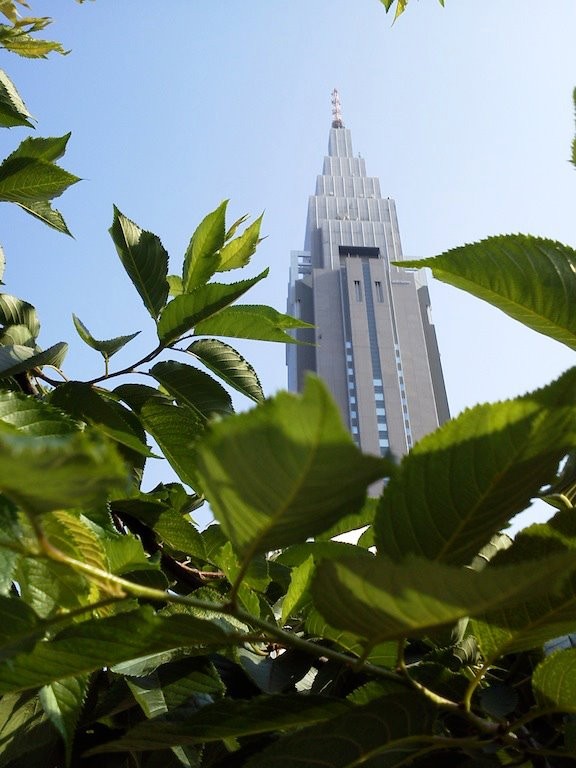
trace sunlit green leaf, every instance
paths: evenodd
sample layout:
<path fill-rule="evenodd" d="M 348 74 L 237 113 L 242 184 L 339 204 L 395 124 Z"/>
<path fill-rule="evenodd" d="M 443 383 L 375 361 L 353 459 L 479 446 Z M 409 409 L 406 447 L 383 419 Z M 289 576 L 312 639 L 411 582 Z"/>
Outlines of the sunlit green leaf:
<path fill-rule="evenodd" d="M 4 293 L 0 295 L 0 324 L 5 326 L 21 324 L 27 326 L 30 330 L 32 336 L 37 337 L 40 331 L 40 325 L 36 310 L 31 304 L 16 297 Z"/>
<path fill-rule="evenodd" d="M 564 553 L 538 561 L 500 568 L 488 568 L 480 572 L 445 565 L 418 558 L 409 558 L 405 563 L 397 564 L 382 558 L 369 559 L 356 557 L 345 560 L 324 560 L 317 565 L 312 591 L 315 606 L 329 624 L 367 638 L 371 644 L 425 633 L 434 628 L 453 624 L 458 619 L 505 606 L 512 608 L 530 596 L 558 588 L 568 572 L 576 566 L 572 553 Z"/>
<path fill-rule="evenodd" d="M 90 601 L 90 586 L 85 577 L 61 563 L 46 559 L 27 557 L 19 560 L 13 578 L 20 586 L 21 597 L 41 618 L 51 618 L 63 611 L 75 610 Z M 26 642 L 35 641 L 42 632 L 32 631 L 16 639 L 18 643 L 13 649 L 4 648 L 4 654 L 9 657 L 26 650 Z"/>
<path fill-rule="evenodd" d="M 256 277 L 230 284 L 211 283 L 197 287 L 189 293 L 177 296 L 163 309 L 158 321 L 157 331 L 160 341 L 164 344 L 169 344 L 207 318 L 218 313 L 245 293 L 255 284 L 268 275 L 267 268 Z"/>
<path fill-rule="evenodd" d="M 361 509 L 355 514 L 348 515 L 337 522 L 336 524 L 320 534 L 316 538 L 317 541 L 327 540 L 346 533 L 354 532 L 358 532 L 373 523 L 379 500 L 373 497 L 368 497 Z"/>
<path fill-rule="evenodd" d="M 462 289 L 492 304 L 529 327 L 576 349 L 576 319 L 572 310 L 572 299 L 576 292 L 576 250 L 552 240 L 517 234 L 492 237 L 480 242 L 456 248 L 436 257 L 422 260 L 400 262 L 405 267 L 429 267 L 436 278 Z"/>
<path fill-rule="evenodd" d="M 0 125 L 5 127 L 20 126 L 24 126 L 33 127 L 30 114 L 12 82 L 6 73 L 0 69 Z"/>
<path fill-rule="evenodd" d="M 216 339 L 201 339 L 193 342 L 186 350 L 193 355 L 225 382 L 256 402 L 264 401 L 264 396 L 260 382 L 255 370 L 239 353 L 226 343 Z"/>
<path fill-rule="evenodd" d="M 10 201 L 17 204 L 29 213 L 55 229 L 66 234 L 70 233 L 63 218 L 59 212 L 51 207 L 50 201 L 61 194 L 68 187 L 80 180 L 60 167 L 53 162 L 63 155 L 70 133 L 61 137 L 25 139 L 19 146 L 0 166 L 0 200 Z"/>
<path fill-rule="evenodd" d="M 92 348 L 102 353 L 104 357 L 108 358 L 112 356 L 138 335 L 140 331 L 127 335 L 117 337 L 107 340 L 97 340 L 92 336 L 87 328 L 77 316 L 73 314 L 73 323 L 79 335 L 86 344 Z"/>
<path fill-rule="evenodd" d="M 163 361 L 158 363 L 149 372 L 180 405 L 189 407 L 199 417 L 203 419 L 208 418 L 214 414 L 227 414 L 234 413 L 230 396 L 223 387 L 210 376 L 194 367 L 174 361 Z"/>
<path fill-rule="evenodd" d="M 45 365 L 51 365 L 57 367 L 61 365 L 68 349 L 68 344 L 60 342 L 41 352 L 37 352 L 29 346 L 18 344 L 0 347 L 0 376 L 4 378 L 9 376 L 39 368 Z"/>
<path fill-rule="evenodd" d="M 576 369 L 572 369 L 550 385 L 515 400 L 478 406 L 463 413 L 420 441 L 404 460 L 384 491 L 374 524 L 378 551 L 398 560 L 410 552 L 441 562 L 467 565 L 484 544 L 517 513 L 524 510 L 554 474 L 559 461 L 576 445 Z"/>
<path fill-rule="evenodd" d="M 309 377 L 302 397 L 281 393 L 249 412 L 240 414 L 213 425 L 198 447 L 197 463 L 202 489 L 240 558 L 250 559 L 257 553 L 279 548 L 306 539 L 363 505 L 366 486 L 386 473 L 387 463 L 380 458 L 361 455 L 342 424 L 338 410 L 320 380 Z"/>
<path fill-rule="evenodd" d="M 169 295 L 174 297 L 182 294 L 183 292 L 182 277 L 175 275 L 168 275 L 167 279 L 169 286 Z"/>
<path fill-rule="evenodd" d="M 64 154 L 71 135 L 72 134 L 68 133 L 60 137 L 30 137 L 22 141 L 15 151 L 9 157 L 9 159 L 25 158 L 42 160 L 52 162 L 61 158 Z"/>
<path fill-rule="evenodd" d="M 36 437 L 15 433 L 0 433 L 0 490 L 26 509 L 35 512 L 44 512 L 55 509 L 75 507 L 84 504 L 91 504 L 113 492 L 122 492 L 127 490 L 126 470 L 111 443 L 93 432 L 86 431 L 68 434 L 62 434 L 40 440 Z M 44 418 L 40 413 L 39 422 Z"/>
<path fill-rule="evenodd" d="M 198 323 L 195 329 L 196 335 L 212 335 L 237 338 L 244 338 L 285 343 L 296 343 L 296 339 L 285 331 L 289 329 L 311 327 L 308 323 L 296 319 L 281 313 L 270 307 L 263 305 L 241 305 L 226 308 L 217 314 Z"/>
<path fill-rule="evenodd" d="M 80 676 L 61 679 L 42 688 L 40 692 L 40 700 L 46 714 L 64 739 L 67 757 L 67 761 L 69 761 L 75 736 L 75 729 L 82 710 L 88 686 L 89 676 Z"/>
<path fill-rule="evenodd" d="M 297 612 L 307 597 L 312 580 L 315 566 L 313 557 L 309 556 L 304 562 L 292 569 L 290 584 L 283 601 L 282 608 L 281 623 L 286 624 L 291 615 Z"/>
<path fill-rule="evenodd" d="M 471 630 L 476 637 L 486 658 L 494 659 L 504 654 L 541 647 L 552 638 L 572 632 L 574 628 L 574 614 L 576 610 L 576 574 L 570 571 L 560 589 L 553 589 L 551 584 L 546 593 L 526 597 L 522 603 L 514 606 L 504 605 L 498 609 L 476 617 L 471 623 Z M 540 559 L 555 553 L 565 553 L 574 558 L 576 550 L 576 523 L 572 509 L 555 514 L 552 520 L 545 524 L 535 524 L 517 534 L 512 545 L 495 556 L 487 570 L 500 565 L 524 564 L 539 567 Z"/>
<path fill-rule="evenodd" d="M 11 26 L 3 24 L 0 25 L 0 46 L 9 51 L 25 58 L 46 58 L 48 54 L 55 52 L 64 55 L 68 53 L 59 42 L 35 38 L 30 33 L 43 28 L 50 20 L 34 17 L 20 19 Z"/>
<path fill-rule="evenodd" d="M 194 232 L 185 255 L 183 268 L 182 287 L 184 293 L 189 293 L 192 289 L 205 284 L 212 275 L 217 271 L 220 260 L 219 251 L 224 244 L 226 231 L 225 224 L 225 215 L 228 201 L 225 200 L 212 212 L 205 217 Z"/>
<path fill-rule="evenodd" d="M 229 642 L 226 632 L 214 623 L 184 614 L 167 616 L 155 615 L 151 608 L 147 607 L 138 610 L 101 619 L 91 619 L 63 630 L 50 640 L 37 643 L 33 650 L 12 656 L 11 664 L 0 667 L 0 693 L 36 688 L 72 676 L 89 673 L 97 669 L 150 653 L 186 646 L 200 650 L 213 646 L 222 646 Z"/>
<path fill-rule="evenodd" d="M 249 262 L 260 240 L 260 229 L 263 216 L 262 215 L 250 225 L 245 230 L 241 235 L 227 243 L 220 249 L 217 271 L 221 272 L 239 268 L 246 266 Z"/>
<path fill-rule="evenodd" d="M 114 217 L 112 226 L 109 230 L 122 264 L 141 297 L 145 306 L 155 320 L 166 303 L 169 288 L 167 279 L 168 261 L 168 255 L 159 238 L 151 232 L 143 230 L 136 224 L 125 216 L 114 205 Z"/>
<path fill-rule="evenodd" d="M 61 168 L 52 162 L 36 156 L 25 156 L 18 150 L 6 158 L 0 166 L 0 200 L 15 202 L 24 207 L 28 204 L 40 201 L 47 201 L 59 196 L 71 185 L 78 182 L 79 178 Z M 30 143 L 39 139 L 28 139 Z"/>
<path fill-rule="evenodd" d="M 532 686 L 539 705 L 546 710 L 555 710 L 567 713 L 576 713 L 576 649 L 572 648 L 554 653 L 542 661 L 535 670 L 532 679 Z"/>
<path fill-rule="evenodd" d="M 37 695 L 28 692 L 23 694 L 4 695 L 0 700 L 0 764 L 7 766 L 23 765 L 28 766 L 45 764 L 49 761 L 56 760 L 60 750 L 60 738 L 45 714 L 43 708 Z"/>
<path fill-rule="evenodd" d="M 0 395 L 0 422 L 9 425 L 22 434 L 32 437 L 51 437 L 70 434 L 78 431 L 79 427 L 75 421 L 50 405 L 35 398 L 17 392 L 3 391 Z"/>
<path fill-rule="evenodd" d="M 47 225 L 60 232 L 69 235 L 71 234 L 61 213 L 52 207 L 48 201 L 31 201 L 18 204 L 27 212 Z"/>

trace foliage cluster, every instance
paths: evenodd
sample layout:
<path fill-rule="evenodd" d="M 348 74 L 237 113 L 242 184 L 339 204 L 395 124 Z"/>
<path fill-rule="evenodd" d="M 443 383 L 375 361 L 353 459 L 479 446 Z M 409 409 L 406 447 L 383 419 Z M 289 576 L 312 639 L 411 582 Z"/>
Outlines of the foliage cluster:
<path fill-rule="evenodd" d="M 561 766 L 572 764 L 576 745 L 576 649 L 567 646 L 576 622 L 576 368 L 544 388 L 513 400 L 474 407 L 418 443 L 399 465 L 357 451 L 321 381 L 310 377 L 302 397 L 283 393 L 265 400 L 254 368 L 220 337 L 292 342 L 289 331 L 303 324 L 264 306 L 235 304 L 265 273 L 232 282 L 218 282 L 219 274 L 247 267 L 260 238 L 260 221 L 225 224 L 226 202 L 204 217 L 192 236 L 179 275 L 168 275 L 168 256 L 159 238 L 115 209 L 110 234 L 121 261 L 156 329 L 149 354 L 126 368 L 111 369 L 111 359 L 136 336 L 132 333 L 100 341 L 75 316 L 77 334 L 103 358 L 103 374 L 92 381 L 67 381 L 61 371 L 66 344 L 38 347 L 39 320 L 34 306 L 13 296 L 0 293 L 0 696 L 0 766 L 188 766 L 207 768 L 306 766 L 392 768 L 403 766 Z M 452 251 L 427 262 L 436 276 L 486 299 L 536 330 L 576 349 L 576 251 L 555 242 L 527 236 L 502 236 Z M 76 179 L 56 165 L 68 138 L 27 139 L 0 165 L 0 195 L 65 233 L 67 227 L 50 202 Z M 531 526 L 512 541 L 499 531 L 538 494 L 558 509 L 549 523 Z M 31 118 L 10 79 L 2 73 L 0 123 L 30 127 Z M 0 4 L 9 23 L 0 32 L 6 48 L 15 49 L 47 20 L 17 20 L 13 1 Z M 181 481 L 143 490 L 143 467 L 162 456 Z M 216 522 L 201 532 L 190 517 L 207 498 Z M 252 410 L 236 415 L 224 383 L 257 403 Z M 380 499 L 365 498 L 368 485 L 384 476 L 388 481 Z M 353 530 L 363 530 L 355 546 L 334 538 Z"/>

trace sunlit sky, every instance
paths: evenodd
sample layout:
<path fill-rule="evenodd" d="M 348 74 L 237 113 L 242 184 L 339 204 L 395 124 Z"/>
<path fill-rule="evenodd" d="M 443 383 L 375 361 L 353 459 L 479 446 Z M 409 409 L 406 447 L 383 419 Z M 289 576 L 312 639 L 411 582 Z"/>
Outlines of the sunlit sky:
<path fill-rule="evenodd" d="M 72 342 L 64 368 L 70 377 L 91 377 L 101 372 L 101 358 L 76 337 L 70 315 L 75 312 L 98 339 L 145 330 L 117 359 L 121 368 L 153 347 L 155 336 L 150 319 L 120 265 L 107 231 L 112 219 L 112 205 L 163 239 L 176 272 L 191 234 L 201 217 L 225 198 L 230 198 L 230 220 L 247 211 L 255 216 L 265 211 L 263 231 L 267 236 L 253 260 L 250 275 L 270 265 L 270 277 L 245 299 L 285 309 L 290 250 L 302 248 L 307 203 L 327 147 L 331 89 L 339 88 L 344 121 L 371 175 L 379 176 L 383 194 L 396 200 L 405 256 L 420 258 L 497 233 L 524 232 L 576 243 L 576 170 L 568 162 L 574 129 L 572 90 L 576 83 L 575 0 L 556 0 L 545 5 L 535 0 L 448 0 L 443 10 L 435 0 L 414 0 L 395 25 L 378 0 L 172 0 L 168 3 L 134 0 L 86 2 L 30 0 L 34 15 L 52 15 L 56 21 L 48 32 L 71 50 L 69 56 L 30 62 L 1 52 L 2 63 L 37 121 L 36 136 L 54 136 L 73 131 L 62 165 L 84 179 L 57 201 L 75 239 L 55 233 L 10 205 L 2 205 L 2 242 L 7 256 L 6 290 L 34 303 L 44 324 L 39 343 L 46 347 L 60 340 Z M 481 401 L 511 397 L 544 384 L 574 363 L 574 354 L 556 342 L 538 335 L 470 296 L 431 281 L 433 309 L 452 414 Z M 287 385 L 283 346 L 241 342 L 237 345 L 258 370 L 267 395 Z M 0 132 L 3 157 L 30 131 L 18 128 Z"/>

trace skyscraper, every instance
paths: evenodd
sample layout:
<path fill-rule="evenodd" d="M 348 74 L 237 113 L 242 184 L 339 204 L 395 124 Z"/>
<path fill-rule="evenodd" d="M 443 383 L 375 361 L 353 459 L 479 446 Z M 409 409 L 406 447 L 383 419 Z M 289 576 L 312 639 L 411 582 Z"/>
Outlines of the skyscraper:
<path fill-rule="evenodd" d="M 435 331 L 431 318 L 429 295 L 423 271 L 395 266 L 391 263 L 403 260 L 395 204 L 391 198 L 381 198 L 379 179 L 366 175 L 364 159 L 353 154 L 350 130 L 343 126 L 338 92 L 332 93 L 332 122 L 322 174 L 317 177 L 316 191 L 309 200 L 304 249 L 292 253 L 288 303 L 288 312 L 313 324 L 314 329 L 298 330 L 298 338 L 311 345 L 290 345 L 287 352 L 289 389 L 300 391 L 306 371 L 316 372 L 328 385 L 357 444 L 366 452 L 383 455 L 390 453 L 399 458 L 419 439 L 450 417 Z"/>

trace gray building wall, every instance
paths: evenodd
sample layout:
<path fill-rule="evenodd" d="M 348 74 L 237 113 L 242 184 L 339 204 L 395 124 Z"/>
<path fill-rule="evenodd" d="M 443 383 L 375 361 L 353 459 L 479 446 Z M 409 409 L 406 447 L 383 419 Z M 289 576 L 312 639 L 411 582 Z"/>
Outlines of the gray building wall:
<path fill-rule="evenodd" d="M 289 388 L 300 392 L 307 371 L 317 372 L 328 385 L 357 444 L 368 453 L 401 456 L 419 439 L 448 418 L 449 413 L 435 331 L 430 317 L 429 296 L 423 272 L 394 266 L 390 262 L 403 260 L 395 204 L 391 198 L 381 198 L 379 179 L 366 175 L 364 159 L 354 156 L 350 131 L 338 122 L 330 129 L 328 155 L 324 158 L 323 173 L 317 177 L 315 194 L 309 198 L 304 250 L 292 254 L 288 304 L 288 312 L 314 324 L 314 329 L 298 331 L 298 338 L 310 345 L 289 345 L 287 353 Z"/>

